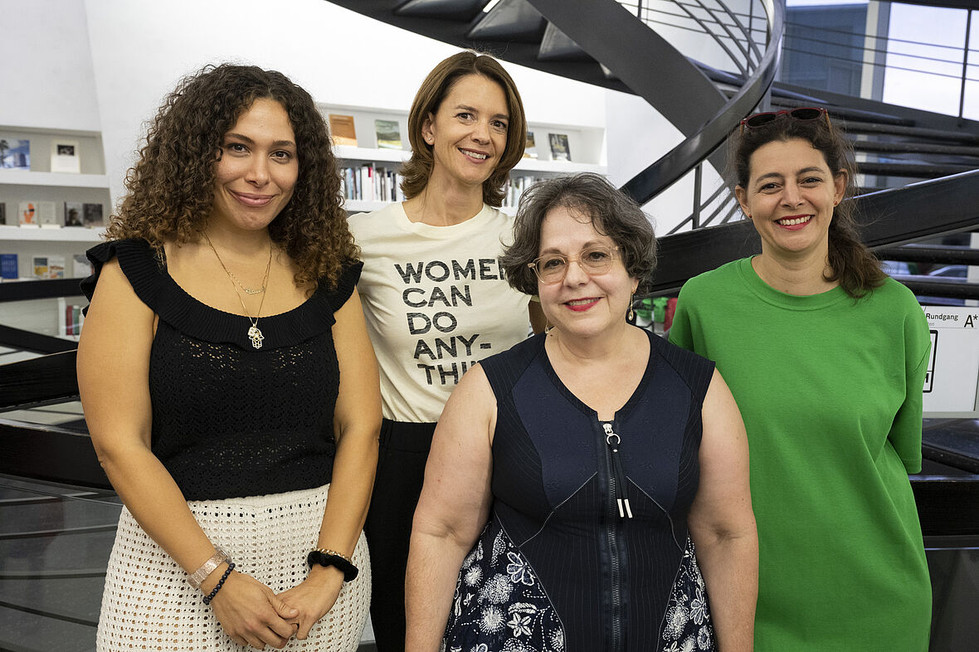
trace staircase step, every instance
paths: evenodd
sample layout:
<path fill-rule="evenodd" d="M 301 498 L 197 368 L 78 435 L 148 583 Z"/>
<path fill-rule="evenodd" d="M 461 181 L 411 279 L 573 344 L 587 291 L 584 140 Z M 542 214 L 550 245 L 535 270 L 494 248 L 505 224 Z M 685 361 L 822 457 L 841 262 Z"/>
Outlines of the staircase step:
<path fill-rule="evenodd" d="M 867 174 L 902 177 L 918 179 L 930 179 L 953 175 L 974 170 L 979 166 L 918 163 L 903 163 L 863 161 L 857 164 L 858 169 L 861 174 Z"/>
<path fill-rule="evenodd" d="M 489 0 L 409 0 L 394 10 L 395 15 L 418 17 L 429 17 L 441 19 L 468 22 L 477 17 Z"/>
<path fill-rule="evenodd" d="M 945 141 L 952 141 L 967 144 L 979 144 L 979 134 L 962 131 L 953 131 L 920 127 L 909 127 L 905 126 L 877 124 L 868 122 L 854 122 L 846 124 L 846 130 L 848 134 L 881 134 Z"/>
<path fill-rule="evenodd" d="M 552 24 L 548 22 L 537 58 L 542 61 L 595 61 L 592 57 L 579 46 L 573 40 Z"/>
<path fill-rule="evenodd" d="M 903 154 L 941 154 L 945 155 L 979 157 L 979 147 L 912 142 L 888 142 L 877 140 L 869 140 L 862 138 L 851 137 L 851 142 L 855 150 L 869 152 L 881 152 Z"/>
<path fill-rule="evenodd" d="M 540 12 L 524 0 L 503 0 L 479 18 L 471 30 L 467 33 L 467 37 L 473 39 L 504 41 L 516 41 L 532 43 L 539 43 L 543 36 L 547 22 Z"/>

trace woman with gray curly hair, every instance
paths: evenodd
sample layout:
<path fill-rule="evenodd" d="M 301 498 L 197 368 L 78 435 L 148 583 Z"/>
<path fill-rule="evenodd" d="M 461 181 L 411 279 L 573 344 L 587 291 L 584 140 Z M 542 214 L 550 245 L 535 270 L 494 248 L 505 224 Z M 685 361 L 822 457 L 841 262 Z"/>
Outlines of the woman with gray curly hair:
<path fill-rule="evenodd" d="M 536 184 L 522 199 L 515 226 L 515 241 L 501 260 L 511 286 L 537 296 L 550 325 L 548 331 L 484 360 L 467 374 L 451 396 L 439 420 L 414 521 L 408 569 L 408 650 L 487 649 L 585 650 L 750 649 L 757 579 L 757 541 L 750 501 L 746 437 L 737 406 L 713 364 L 626 322 L 633 295 L 647 283 L 656 261 L 654 231 L 638 206 L 598 175 L 582 174 Z"/>

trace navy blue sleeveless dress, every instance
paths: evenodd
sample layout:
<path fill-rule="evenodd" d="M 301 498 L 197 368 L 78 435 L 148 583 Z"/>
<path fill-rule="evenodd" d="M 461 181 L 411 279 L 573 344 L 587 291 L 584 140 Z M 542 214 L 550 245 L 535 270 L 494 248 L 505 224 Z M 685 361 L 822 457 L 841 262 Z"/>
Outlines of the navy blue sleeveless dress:
<path fill-rule="evenodd" d="M 698 451 L 702 433 L 701 408 L 715 365 L 650 333 L 650 358 L 638 388 L 612 421 L 604 422 L 562 384 L 547 359 L 541 334 L 481 362 L 499 404 L 493 445 L 492 504 L 490 520 L 460 570 L 444 641 L 449 652 L 559 652 L 709 650 L 716 649 L 706 593 L 688 531 L 687 516 L 699 484 Z"/>

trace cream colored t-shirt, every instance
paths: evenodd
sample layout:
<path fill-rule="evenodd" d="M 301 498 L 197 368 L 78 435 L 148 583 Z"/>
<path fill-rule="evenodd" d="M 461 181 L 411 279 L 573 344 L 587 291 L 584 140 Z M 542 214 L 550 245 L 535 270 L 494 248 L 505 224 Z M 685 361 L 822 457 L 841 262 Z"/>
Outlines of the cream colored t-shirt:
<path fill-rule="evenodd" d="M 358 285 L 368 330 L 379 364 L 383 415 L 388 419 L 407 422 L 437 422 L 446 399 L 466 371 L 480 359 L 505 350 L 526 338 L 529 332 L 528 297 L 509 287 L 498 261 L 504 243 L 512 241 L 512 218 L 486 204 L 476 216 L 460 224 L 442 227 L 410 222 L 400 202 L 374 212 L 355 215 L 348 222 L 362 253 L 364 268 Z"/>

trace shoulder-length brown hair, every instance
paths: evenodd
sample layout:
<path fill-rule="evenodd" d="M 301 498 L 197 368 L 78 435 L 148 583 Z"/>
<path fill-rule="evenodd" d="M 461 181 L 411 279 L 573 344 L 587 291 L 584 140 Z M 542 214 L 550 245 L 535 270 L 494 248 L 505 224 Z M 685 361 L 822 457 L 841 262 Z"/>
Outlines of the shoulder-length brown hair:
<path fill-rule="evenodd" d="M 796 138 L 806 140 L 822 154 L 829 169 L 835 175 L 846 173 L 846 186 L 843 200 L 835 207 L 828 233 L 828 263 L 831 271 L 824 278 L 828 281 L 837 281 L 846 293 L 854 298 L 859 298 L 883 284 L 886 276 L 881 269 L 879 260 L 860 240 L 852 201 L 846 201 L 853 196 L 856 171 L 853 159 L 852 148 L 840 129 L 834 126 L 827 113 L 816 119 L 800 120 L 783 113 L 763 126 L 739 129 L 733 133 L 730 145 L 728 166 L 733 176 L 733 184 L 748 189 L 751 156 L 757 149 L 772 141 L 785 141 Z"/>
<path fill-rule="evenodd" d="M 214 198 L 215 163 L 219 157 L 224 136 L 257 98 L 272 99 L 283 105 L 296 137 L 299 171 L 292 198 L 269 225 L 270 236 L 297 265 L 296 284 L 313 289 L 321 279 L 333 288 L 344 266 L 358 257 L 358 250 L 347 227 L 346 213 L 342 205 L 340 179 L 325 120 L 316 108 L 311 96 L 281 73 L 252 66 L 225 64 L 208 66 L 182 80 L 160 108 L 149 128 L 137 162 L 126 177 L 127 193 L 107 230 L 108 239 L 143 238 L 160 251 L 168 238 L 180 243 L 197 241 L 205 228 Z"/>
<path fill-rule="evenodd" d="M 411 198 L 421 193 L 428 183 L 434 164 L 433 147 L 424 141 L 422 131 L 426 119 L 435 114 L 455 83 L 464 76 L 476 74 L 485 77 L 497 83 L 504 92 L 509 117 L 506 147 L 504 153 L 490 177 L 483 184 L 483 201 L 490 206 L 499 207 L 505 196 L 505 185 L 510 171 L 523 156 L 526 140 L 527 125 L 522 101 L 515 84 L 510 76 L 494 58 L 471 51 L 463 51 L 447 58 L 438 64 L 426 77 L 414 98 L 408 118 L 408 132 L 412 153 L 410 159 L 402 165 L 401 172 L 403 179 L 401 186 L 406 197 Z"/>

